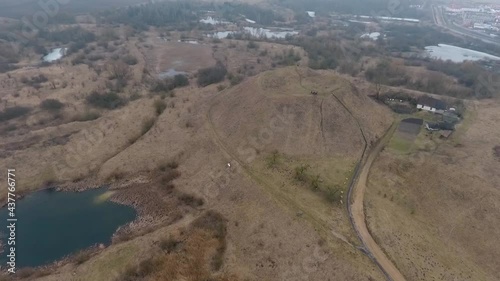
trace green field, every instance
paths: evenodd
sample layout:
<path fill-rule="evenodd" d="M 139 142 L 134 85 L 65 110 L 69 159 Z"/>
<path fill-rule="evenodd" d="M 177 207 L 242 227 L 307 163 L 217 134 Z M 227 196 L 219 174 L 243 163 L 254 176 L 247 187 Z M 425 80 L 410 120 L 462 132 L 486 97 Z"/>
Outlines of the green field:
<path fill-rule="evenodd" d="M 388 147 L 393 150 L 397 152 L 402 154 L 406 154 L 410 152 L 413 146 L 414 142 L 406 139 L 402 137 L 396 132 L 389 143 Z"/>

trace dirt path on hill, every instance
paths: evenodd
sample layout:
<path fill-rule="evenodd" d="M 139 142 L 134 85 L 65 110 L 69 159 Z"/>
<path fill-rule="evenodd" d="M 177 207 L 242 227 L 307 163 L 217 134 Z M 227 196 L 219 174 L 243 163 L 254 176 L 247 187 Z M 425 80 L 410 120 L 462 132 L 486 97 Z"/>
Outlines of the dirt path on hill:
<path fill-rule="evenodd" d="M 359 121 L 339 97 L 335 96 L 335 91 L 331 91 L 331 96 L 337 100 L 355 120 L 365 143 L 360 162 L 358 163 L 352 180 L 350 185 L 348 194 L 347 207 L 351 223 L 358 237 L 364 246 L 360 249 L 373 260 L 382 271 L 389 281 L 405 281 L 404 277 L 375 241 L 369 231 L 366 223 L 364 211 L 364 197 L 368 177 L 371 166 L 381 151 L 389 141 L 397 127 L 398 122 L 394 122 L 392 126 L 387 131 L 383 137 L 368 152 L 368 144 L 362 127 Z M 298 68 L 295 68 L 300 80 L 300 84 L 306 91 L 313 91 L 302 85 L 302 76 Z M 358 90 L 349 80 L 345 79 L 353 89 L 354 92 Z"/>
<path fill-rule="evenodd" d="M 348 204 L 349 212 L 352 220 L 353 226 L 362 242 L 366 253 L 381 269 L 389 280 L 396 281 L 406 281 L 404 277 L 375 241 L 369 231 L 366 223 L 364 209 L 364 196 L 366 189 L 369 173 L 372 165 L 379 154 L 391 138 L 392 135 L 397 127 L 396 121 L 380 141 L 373 147 L 368 156 L 361 166 L 357 174 L 357 179 L 355 179 L 351 197 L 352 203 L 349 199 Z"/>

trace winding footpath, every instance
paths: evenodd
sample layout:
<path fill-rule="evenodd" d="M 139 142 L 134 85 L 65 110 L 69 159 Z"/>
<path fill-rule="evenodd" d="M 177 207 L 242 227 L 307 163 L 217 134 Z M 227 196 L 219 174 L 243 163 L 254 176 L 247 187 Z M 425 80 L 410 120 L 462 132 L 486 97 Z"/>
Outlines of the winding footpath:
<path fill-rule="evenodd" d="M 382 150 L 391 138 L 394 131 L 398 124 L 395 122 L 380 141 L 372 149 L 358 171 L 355 179 L 354 179 L 348 202 L 348 209 L 352 224 L 358 236 L 362 242 L 364 248 L 364 252 L 375 262 L 384 273 L 389 280 L 394 281 L 406 281 L 404 277 L 375 241 L 369 231 L 366 223 L 364 209 L 364 196 L 367 184 L 369 172 L 372 165 Z"/>
<path fill-rule="evenodd" d="M 406 279 L 374 240 L 369 231 L 366 223 L 364 209 L 364 196 L 368 179 L 369 172 L 372 165 L 382 150 L 390 140 L 398 125 L 398 122 L 394 122 L 384 135 L 369 152 L 367 157 L 368 147 L 368 143 L 364 132 L 360 122 L 343 101 L 336 95 L 335 90 L 331 92 L 331 96 L 337 100 L 351 116 L 356 122 L 358 128 L 365 143 L 360 160 L 355 169 L 355 172 L 349 187 L 347 203 L 347 208 L 351 223 L 358 237 L 361 241 L 363 245 L 361 249 L 382 271 L 388 280 L 393 281 L 405 281 Z M 295 69 L 299 77 L 299 83 L 301 87 L 308 91 L 313 90 L 303 86 L 302 81 L 303 78 L 297 66 Z M 357 92 L 357 88 L 350 81 L 343 79 L 349 84 L 353 91 Z"/>

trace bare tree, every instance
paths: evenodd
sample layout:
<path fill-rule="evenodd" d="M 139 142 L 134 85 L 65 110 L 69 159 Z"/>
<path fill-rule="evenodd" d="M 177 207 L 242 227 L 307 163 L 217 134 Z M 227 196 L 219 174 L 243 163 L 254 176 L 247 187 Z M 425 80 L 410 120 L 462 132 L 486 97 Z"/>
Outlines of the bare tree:
<path fill-rule="evenodd" d="M 382 87 L 381 83 L 378 80 L 375 85 L 376 93 L 376 99 L 379 100 L 380 100 L 380 94 Z"/>

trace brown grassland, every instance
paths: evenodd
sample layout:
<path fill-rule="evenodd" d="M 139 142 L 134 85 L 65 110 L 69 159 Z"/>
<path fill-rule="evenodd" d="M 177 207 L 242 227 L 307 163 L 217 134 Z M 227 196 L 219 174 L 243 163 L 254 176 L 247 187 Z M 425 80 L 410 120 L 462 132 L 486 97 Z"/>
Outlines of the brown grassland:
<path fill-rule="evenodd" d="M 382 153 L 371 171 L 368 191 L 366 196 L 367 218 L 370 229 L 378 242 L 399 268 L 408 280 L 498 280 L 500 270 L 497 263 L 499 250 L 495 238 L 500 235 L 499 190 L 500 178 L 498 172 L 499 165 L 491 150 L 499 140 L 500 136 L 494 125 L 499 121 L 498 112 L 500 104 L 495 100 L 468 103 L 468 119 L 459 127 L 450 140 L 442 141 L 436 136 L 424 145 L 420 145 L 416 142 L 417 147 L 410 155 L 400 156 L 388 148 Z"/>
<path fill-rule="evenodd" d="M 83 27 L 100 35 L 114 31 L 116 38 L 89 44 L 88 49 L 67 56 L 58 62 L 45 66 L 38 65 L 39 57 L 33 54 L 23 59 L 18 69 L 0 74 L 0 111 L 16 107 L 25 107 L 31 110 L 20 117 L 0 122 L 0 171 L 15 167 L 20 178 L 19 195 L 50 186 L 77 191 L 110 184 L 110 200 L 136 207 L 139 217 L 116 233 L 109 247 L 88 249 L 46 267 L 22 270 L 14 279 L 49 281 L 206 280 L 385 280 L 384 274 L 363 251 L 346 209 L 348 187 L 366 144 L 368 152 L 399 117 L 367 95 L 375 93 L 374 86 L 361 78 L 348 77 L 333 71 L 308 69 L 308 56 L 302 48 L 276 43 L 204 38 L 201 32 L 170 32 L 168 41 L 162 39 L 163 30 L 154 29 L 127 37 L 127 28 L 87 24 Z M 373 237 L 407 280 L 499 280 L 498 247 L 495 239 L 500 236 L 500 190 L 499 157 L 500 133 L 498 129 L 500 101 L 490 100 L 468 101 L 465 118 L 447 141 L 425 131 L 401 145 L 396 134 L 375 161 L 369 174 L 364 204 L 367 224 Z M 159 74 L 172 68 L 186 73 L 190 84 L 173 90 L 152 90 Z M 204 87 L 197 87 L 198 70 L 216 65 L 221 63 L 228 71 L 227 80 Z M 96 93 L 104 93 L 113 88 L 116 101 L 107 107 L 91 102 Z M 427 78 L 436 74 L 417 67 L 407 67 L 415 76 Z M 47 99 L 56 99 L 64 105 L 56 109 L 42 106 Z M 382 91 L 401 91 L 418 96 L 426 93 L 384 86 Z M 198 38 L 200 45 L 178 42 L 183 37 Z M 286 61 L 286 53 L 298 58 L 293 64 Z M 5 203 L 6 189 L 1 189 L 0 200 Z M 117 77 L 124 67 L 127 71 L 122 80 Z M 0 281 L 14 278 L 0 275 Z M 430 119 L 437 117 L 416 113 Z M 0 181 L 7 181 L 2 173 Z"/>
<path fill-rule="evenodd" d="M 340 200 L 344 200 L 348 180 L 363 144 L 356 121 L 364 128 L 370 141 L 382 134 L 392 118 L 388 110 L 355 90 L 350 83 L 331 72 L 292 67 L 270 70 L 280 62 L 277 56 L 289 51 L 291 47 L 274 43 L 258 43 L 258 48 L 249 48 L 246 41 L 203 42 L 200 46 L 176 42 L 160 42 L 154 32 L 143 37 L 117 38 L 105 47 L 95 45 L 88 56 L 101 55 L 105 58 L 89 65 L 70 63 L 80 54 L 73 54 L 50 66 L 22 68 L 0 75 L 2 108 L 21 106 L 32 108 L 28 114 L 0 124 L 1 169 L 16 167 L 17 173 L 23 176 L 19 194 L 55 184 L 63 189 L 80 190 L 109 182 L 113 191 L 110 200 L 136 206 L 140 218 L 118 232 L 109 248 L 91 250 L 66 259 L 44 269 L 25 270 L 17 276 L 26 280 L 163 280 L 285 280 L 324 279 L 359 280 L 382 280 L 382 275 L 373 263 L 355 247 L 359 245 Z M 215 64 L 214 57 L 225 62 L 229 72 L 242 76 L 243 82 L 223 81 L 226 91 L 216 85 L 200 88 L 193 85 L 157 94 L 151 93 L 146 81 L 172 65 L 168 57 L 199 58 L 183 65 L 194 85 L 197 69 Z M 129 66 L 128 84 L 118 94 L 126 102 L 113 110 L 88 105 L 87 99 L 93 91 L 103 91 L 117 80 L 110 77 L 115 71 L 112 57 L 133 55 L 138 63 Z M 214 235 L 210 229 L 196 229 L 196 221 L 203 217 L 204 210 L 212 210 L 223 217 L 225 231 Z M 240 140 L 247 136 L 257 136 L 255 161 L 249 163 L 238 151 Z M 57 111 L 46 110 L 39 105 L 46 99 L 57 99 L 66 106 Z M 276 130 L 272 143 L 261 142 L 260 128 Z M 289 110 L 283 118 L 294 117 L 277 127 L 268 126 L 274 117 L 282 115 L 285 107 Z M 41 75 L 48 80 L 32 87 L 21 80 Z M 274 150 L 278 151 L 278 164 L 270 169 L 267 160 Z M 301 180 L 294 176 L 297 167 L 307 167 Z M 178 251 L 166 251 L 161 247 L 180 247 Z M 321 93 L 316 96 L 310 95 L 311 89 Z M 157 105 L 163 102 L 166 106 L 159 111 Z M 300 56 L 304 52 L 295 47 L 295 52 Z M 89 26 L 98 33 L 104 30 Z M 353 111 L 348 112 L 339 101 Z"/>

